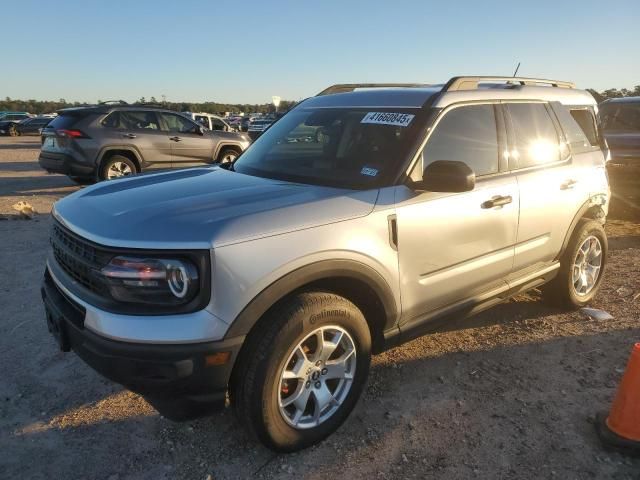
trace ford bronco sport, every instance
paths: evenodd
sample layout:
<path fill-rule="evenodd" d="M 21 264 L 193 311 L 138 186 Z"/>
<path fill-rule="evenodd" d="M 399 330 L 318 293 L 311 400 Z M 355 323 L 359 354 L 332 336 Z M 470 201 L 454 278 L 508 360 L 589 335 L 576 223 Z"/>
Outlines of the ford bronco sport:
<path fill-rule="evenodd" d="M 125 178 L 79 191 L 54 204 L 51 243 L 42 289 L 48 326 L 64 352 L 71 349 L 103 375 L 147 397 L 158 409 L 183 418 L 231 403 L 240 421 L 272 450 L 292 451 L 312 445 L 336 430 L 354 407 L 366 381 L 372 355 L 435 329 L 450 318 L 463 318 L 538 286 L 548 301 L 573 308 L 587 304 L 599 289 L 608 253 L 604 227 L 609 197 L 603 150 L 591 142 L 569 112 L 571 107 L 597 108 L 591 95 L 564 82 L 517 78 L 456 77 L 444 85 L 338 85 L 300 103 L 263 134 L 235 163 Z M 287 141 L 303 137 L 313 141 Z"/>

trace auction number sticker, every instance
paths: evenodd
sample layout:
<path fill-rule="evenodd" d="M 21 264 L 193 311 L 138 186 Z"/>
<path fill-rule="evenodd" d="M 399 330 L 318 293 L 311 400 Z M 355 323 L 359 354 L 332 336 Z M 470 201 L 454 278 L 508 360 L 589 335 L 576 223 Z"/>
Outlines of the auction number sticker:
<path fill-rule="evenodd" d="M 388 125 L 406 127 L 410 124 L 414 117 L 413 114 L 398 113 L 390 112 L 368 112 L 360 122 L 364 124 L 373 124 Z"/>

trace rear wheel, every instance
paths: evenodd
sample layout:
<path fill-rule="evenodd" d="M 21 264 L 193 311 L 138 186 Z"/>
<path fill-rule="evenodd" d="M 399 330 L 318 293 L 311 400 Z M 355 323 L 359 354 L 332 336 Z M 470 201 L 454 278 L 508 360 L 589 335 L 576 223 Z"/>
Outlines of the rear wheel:
<path fill-rule="evenodd" d="M 542 289 L 544 298 L 550 303 L 558 306 L 576 308 L 587 305 L 597 293 L 600 286 L 607 259 L 608 246 L 606 234 L 603 227 L 599 222 L 585 218 L 578 224 L 560 261 L 560 269 L 558 275 Z"/>
<path fill-rule="evenodd" d="M 356 404 L 368 375 L 370 360 L 371 338 L 367 323 L 362 313 L 353 303 L 335 294 L 318 293 L 299 293 L 273 309 L 249 339 L 245 351 L 250 352 L 241 359 L 231 383 L 231 400 L 240 421 L 268 447 L 277 451 L 291 452 L 313 445 L 331 434 L 342 424 Z"/>
<path fill-rule="evenodd" d="M 113 155 L 104 161 L 101 168 L 100 177 L 103 180 L 110 180 L 134 174 L 138 172 L 137 167 L 131 159 L 121 155 Z"/>
<path fill-rule="evenodd" d="M 9 135 L 13 137 L 21 135 L 20 134 L 20 133 L 14 124 L 9 127 Z"/>
<path fill-rule="evenodd" d="M 231 163 L 236 160 L 236 159 L 239 155 L 239 151 L 238 153 L 235 149 L 229 148 L 225 148 L 219 154 L 217 159 L 217 163 Z"/>

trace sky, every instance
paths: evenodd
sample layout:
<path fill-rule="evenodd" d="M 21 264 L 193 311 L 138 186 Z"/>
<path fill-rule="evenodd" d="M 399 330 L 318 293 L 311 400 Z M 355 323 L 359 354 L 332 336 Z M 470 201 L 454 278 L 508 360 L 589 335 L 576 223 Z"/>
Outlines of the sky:
<path fill-rule="evenodd" d="M 582 88 L 631 88 L 640 82 L 640 0 L 576 1 L 565 0 L 401 1 L 358 1 L 342 0 L 302 1 L 111 0 L 1 1 L 0 18 L 3 46 L 0 56 L 0 98 L 83 101 L 118 99 L 133 101 L 143 96 L 174 101 L 241 103 L 267 103 L 274 94 L 289 100 L 300 100 L 336 83 L 377 82 L 444 83 L 454 75 L 512 75 L 518 62 L 522 62 L 518 75 L 574 81 Z"/>

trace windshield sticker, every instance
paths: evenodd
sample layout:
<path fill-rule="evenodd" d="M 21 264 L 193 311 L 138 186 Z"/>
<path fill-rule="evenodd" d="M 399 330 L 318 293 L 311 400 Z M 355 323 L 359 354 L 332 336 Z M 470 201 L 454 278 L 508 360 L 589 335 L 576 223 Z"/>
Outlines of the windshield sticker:
<path fill-rule="evenodd" d="M 360 173 L 363 175 L 371 176 L 373 177 L 377 176 L 378 172 L 378 169 L 373 168 L 369 167 L 363 167 Z"/>
<path fill-rule="evenodd" d="M 364 124 L 373 124 L 388 125 L 406 127 L 410 124 L 414 117 L 413 114 L 386 112 L 368 112 L 360 122 Z"/>

